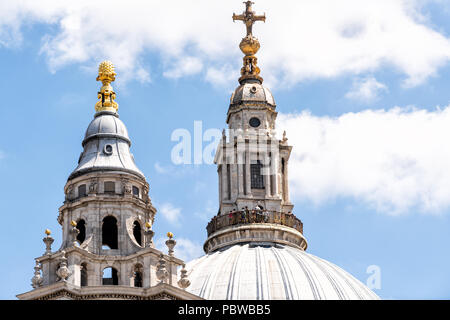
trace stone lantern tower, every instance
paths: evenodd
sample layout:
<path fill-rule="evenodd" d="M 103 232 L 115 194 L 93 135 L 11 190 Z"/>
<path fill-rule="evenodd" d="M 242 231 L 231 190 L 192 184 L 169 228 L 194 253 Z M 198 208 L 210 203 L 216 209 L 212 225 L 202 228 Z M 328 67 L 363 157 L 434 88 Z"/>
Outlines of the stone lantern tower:
<path fill-rule="evenodd" d="M 276 107 L 271 91 L 264 86 L 255 55 L 261 46 L 252 33 L 253 24 L 257 21 L 265 21 L 265 15 L 256 15 L 252 8 L 252 1 L 245 1 L 245 12 L 239 15 L 233 14 L 233 20 L 242 20 L 246 26 L 247 34 L 241 41 L 239 46 L 244 55 L 239 84 L 232 95 L 226 118 L 229 130 L 228 136 L 224 132 L 215 157 L 219 180 L 219 211 L 207 225 L 207 238 L 204 244 L 205 255 L 188 263 L 186 267 L 190 282 L 189 291 L 205 299 L 249 300 L 352 299 L 378 299 L 377 295 L 355 278 L 337 266 L 306 252 L 307 242 L 303 234 L 303 225 L 293 212 L 293 206 L 289 198 L 288 181 L 288 166 L 292 147 L 288 144 L 286 134 L 280 139 L 275 137 Z"/>
<path fill-rule="evenodd" d="M 184 290 L 189 282 L 186 278 L 183 261 L 175 257 L 173 249 L 176 243 L 171 232 L 167 241 L 168 255 L 154 248 L 152 238 L 154 233 L 151 229 L 156 212 L 148 195 L 149 185 L 142 172 L 138 169 L 130 152 L 131 141 L 124 123 L 119 119 L 116 95 L 111 85 L 116 75 L 112 63 L 105 61 L 100 64 L 97 80 L 103 83 L 98 95 L 94 118 L 89 125 L 82 143 L 83 149 L 76 168 L 70 175 L 64 188 L 65 200 L 59 211 L 58 221 L 62 227 L 62 245 L 57 251 L 52 251 L 51 247 L 53 240 L 48 229 L 43 240 L 46 245 L 46 250 L 43 256 L 36 258 L 35 274 L 32 280 L 33 291 L 18 295 L 18 299 L 197 299 L 198 297 Z"/>

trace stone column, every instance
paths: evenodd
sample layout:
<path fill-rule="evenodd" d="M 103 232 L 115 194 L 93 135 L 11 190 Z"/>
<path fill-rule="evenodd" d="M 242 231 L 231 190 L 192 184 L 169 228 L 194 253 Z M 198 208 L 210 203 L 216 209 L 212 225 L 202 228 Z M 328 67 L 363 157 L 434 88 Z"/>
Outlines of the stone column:
<path fill-rule="evenodd" d="M 284 176 L 284 196 L 285 202 L 289 202 L 289 196 L 288 173 L 288 159 L 285 159 Z"/>
<path fill-rule="evenodd" d="M 227 171 L 227 165 L 225 160 L 224 160 L 221 167 L 222 179 L 222 200 L 224 200 L 228 199 L 228 190 Z"/>
<path fill-rule="evenodd" d="M 269 164 L 270 162 L 270 158 L 266 153 L 264 156 L 265 158 L 263 170 L 265 190 L 265 195 L 266 197 L 270 197 L 271 193 L 270 186 L 271 186 L 271 182 L 270 168 Z"/>
<path fill-rule="evenodd" d="M 246 157 L 245 161 L 246 171 L 246 195 L 250 195 L 252 194 L 251 189 L 251 172 L 250 168 L 251 160 L 250 152 L 248 149 L 245 153 Z"/>
<path fill-rule="evenodd" d="M 244 172 L 243 174 L 244 168 L 244 159 L 243 161 L 244 156 L 243 153 L 238 151 L 238 157 L 237 155 L 238 165 L 237 163 L 238 172 L 237 177 L 238 181 L 238 195 L 241 196 L 244 194 L 244 187 L 245 189 L 244 182 Z"/>

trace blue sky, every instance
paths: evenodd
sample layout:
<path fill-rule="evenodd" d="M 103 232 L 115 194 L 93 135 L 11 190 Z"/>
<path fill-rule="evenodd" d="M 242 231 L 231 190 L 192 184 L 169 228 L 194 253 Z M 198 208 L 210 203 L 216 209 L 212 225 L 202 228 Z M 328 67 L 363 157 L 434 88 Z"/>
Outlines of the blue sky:
<path fill-rule="evenodd" d="M 384 299 L 450 299 L 450 144 L 447 138 L 450 134 L 450 64 L 450 6 L 444 1 L 343 1 L 339 7 L 332 1 L 289 1 L 272 3 L 262 0 L 253 5 L 256 12 L 266 12 L 267 22 L 255 25 L 254 32 L 262 44 L 258 56 L 265 84 L 271 88 L 277 103 L 279 131 L 286 129 L 289 141 L 294 147 L 290 167 L 290 190 L 295 213 L 303 222 L 310 253 L 335 263 L 365 283 L 368 277 L 367 266 L 378 265 L 381 271 L 381 288 L 374 291 Z M 99 83 L 95 81 L 97 64 L 104 59 L 113 60 L 118 74 L 115 87 L 120 116 L 128 128 L 137 165 L 149 180 L 151 198 L 158 211 L 154 227 L 158 240 L 171 230 L 178 241 L 175 253 L 188 260 L 202 254 L 201 247 L 206 237 L 206 223 L 218 210 L 217 175 L 215 165 L 176 165 L 171 162 L 172 132 L 180 127 L 193 132 L 194 121 L 202 121 L 203 129 L 224 128 L 231 91 L 236 87 L 241 60 L 238 44 L 244 32 L 243 24 L 232 23 L 231 15 L 242 11 L 242 2 L 201 1 L 187 4 L 178 0 L 171 5 L 150 1 L 137 12 L 135 2 L 103 2 L 27 1 L 16 3 L 0 0 L 0 135 L 0 210 L 4 227 L 0 237 L 4 259 L 0 266 L 0 299 L 13 299 L 16 294 L 29 291 L 35 258 L 44 253 L 43 232 L 47 227 L 53 231 L 55 250 L 60 246 L 61 231 L 56 219 L 64 198 L 63 187 L 69 174 L 76 166 L 85 130 L 93 117 Z M 170 8 L 173 19 L 164 15 Z M 99 17 L 97 8 L 106 8 Z M 293 9 L 286 13 L 283 9 L 285 5 Z"/>

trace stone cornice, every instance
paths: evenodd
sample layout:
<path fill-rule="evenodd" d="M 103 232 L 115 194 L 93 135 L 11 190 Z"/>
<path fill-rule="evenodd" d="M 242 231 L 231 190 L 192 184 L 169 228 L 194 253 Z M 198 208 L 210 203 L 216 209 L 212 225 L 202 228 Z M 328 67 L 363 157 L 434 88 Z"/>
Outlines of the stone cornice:
<path fill-rule="evenodd" d="M 201 298 L 193 294 L 179 288 L 164 283 L 148 288 L 139 288 L 123 286 L 92 286 L 80 287 L 72 285 L 66 282 L 58 282 L 49 286 L 42 287 L 16 296 L 22 300 L 49 300 L 62 299 L 85 300 L 107 299 L 114 300 L 157 300 L 161 299 L 168 300 L 201 300 Z"/>

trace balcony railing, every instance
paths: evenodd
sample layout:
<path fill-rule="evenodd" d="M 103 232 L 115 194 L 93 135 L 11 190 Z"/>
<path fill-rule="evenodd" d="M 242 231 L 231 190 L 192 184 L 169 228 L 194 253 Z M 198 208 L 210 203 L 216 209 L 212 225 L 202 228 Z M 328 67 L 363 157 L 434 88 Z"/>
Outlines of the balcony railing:
<path fill-rule="evenodd" d="M 293 213 L 285 213 L 273 211 L 261 210 L 256 209 L 254 210 L 248 210 L 232 211 L 227 214 L 213 217 L 206 227 L 208 236 L 220 229 L 234 225 L 240 225 L 260 223 L 274 224 L 278 224 L 293 228 L 303 234 L 303 224 Z"/>

